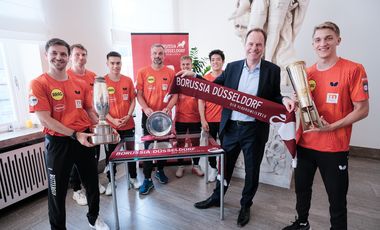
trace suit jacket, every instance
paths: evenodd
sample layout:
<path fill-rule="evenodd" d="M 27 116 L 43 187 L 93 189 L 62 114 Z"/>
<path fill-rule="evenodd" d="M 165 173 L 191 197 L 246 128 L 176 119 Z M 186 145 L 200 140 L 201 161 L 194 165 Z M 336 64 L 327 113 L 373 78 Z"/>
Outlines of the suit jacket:
<path fill-rule="evenodd" d="M 280 67 L 270 62 L 261 59 L 259 82 L 257 94 L 256 96 L 262 98 L 278 103 L 281 103 L 283 98 L 280 92 Z M 239 83 L 241 75 L 244 65 L 245 59 L 227 64 L 225 71 L 219 76 L 213 82 L 233 89 L 238 90 Z M 231 118 L 232 110 L 223 107 L 222 116 L 220 126 L 220 134 L 223 135 L 228 121 Z M 257 120 L 258 126 L 259 131 L 263 132 L 261 136 L 265 138 L 263 141 L 267 141 L 269 130 L 269 124 Z"/>

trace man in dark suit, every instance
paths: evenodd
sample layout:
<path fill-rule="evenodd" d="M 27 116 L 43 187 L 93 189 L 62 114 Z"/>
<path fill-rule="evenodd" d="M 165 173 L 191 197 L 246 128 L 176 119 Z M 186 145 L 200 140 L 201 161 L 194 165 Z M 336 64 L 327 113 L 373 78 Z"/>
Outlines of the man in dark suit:
<path fill-rule="evenodd" d="M 269 132 L 269 124 L 254 119 L 254 118 L 244 114 L 224 108 L 222 112 L 222 117 L 220 125 L 220 133 L 223 138 L 222 146 L 226 153 L 225 192 L 230 182 L 237 159 L 242 149 L 244 155 L 245 169 L 245 183 L 240 203 L 241 207 L 237 222 L 238 226 L 244 226 L 249 222 L 250 214 L 250 207 L 252 204 L 252 200 L 258 188 L 259 178 L 260 166 Z M 280 68 L 276 65 L 262 59 L 263 53 L 265 49 L 266 34 L 262 29 L 256 28 L 249 31 L 246 36 L 245 47 L 246 59 L 229 63 L 223 73 L 215 79 L 215 83 L 246 93 L 275 102 L 284 104 L 289 112 L 294 110 L 294 101 L 280 94 Z M 220 182 L 219 180 L 213 193 L 209 198 L 194 205 L 197 208 L 204 209 L 220 205 Z M 184 75 L 191 75 L 191 73 L 181 73 Z"/>

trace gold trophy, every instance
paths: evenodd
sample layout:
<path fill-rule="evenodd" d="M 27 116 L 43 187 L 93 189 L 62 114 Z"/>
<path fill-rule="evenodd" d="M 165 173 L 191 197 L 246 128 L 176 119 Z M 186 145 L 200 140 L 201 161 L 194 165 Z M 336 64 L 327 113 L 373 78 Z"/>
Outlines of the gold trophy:
<path fill-rule="evenodd" d="M 106 116 L 109 111 L 109 98 L 107 86 L 104 77 L 96 76 L 93 88 L 93 102 L 94 108 L 97 113 L 99 117 L 99 121 L 98 124 L 92 127 L 92 132 L 95 134 L 91 138 L 91 142 L 96 145 L 102 144 L 115 143 L 118 137 L 113 131 L 112 127 L 108 124 L 106 120 Z"/>
<path fill-rule="evenodd" d="M 290 80 L 298 98 L 300 110 L 300 115 L 302 127 L 304 132 L 312 129 L 319 128 L 323 127 L 321 120 L 320 120 L 318 112 L 313 100 L 312 99 L 311 93 L 308 82 L 306 73 L 305 62 L 300 61 L 287 65 L 286 67 Z"/>

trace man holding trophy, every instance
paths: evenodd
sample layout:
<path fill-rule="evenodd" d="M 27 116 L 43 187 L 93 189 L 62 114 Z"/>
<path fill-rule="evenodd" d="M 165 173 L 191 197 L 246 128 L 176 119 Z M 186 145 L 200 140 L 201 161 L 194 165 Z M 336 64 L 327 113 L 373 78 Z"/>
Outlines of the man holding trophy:
<path fill-rule="evenodd" d="M 51 229 L 66 229 L 66 217 L 65 202 L 70 172 L 74 164 L 76 165 L 86 192 L 88 204 L 88 210 L 87 217 L 91 228 L 98 229 L 110 229 L 99 217 L 99 195 L 97 165 L 97 159 L 93 143 L 89 142 L 90 137 L 95 137 L 88 132 L 92 124 L 90 116 L 94 114 L 91 98 L 89 94 L 87 83 L 79 79 L 69 77 L 66 72 L 66 67 L 68 62 L 70 51 L 69 45 L 65 41 L 55 38 L 48 41 L 45 46 L 46 56 L 48 63 L 48 71 L 33 80 L 30 85 L 29 106 L 30 112 L 34 112 L 44 127 L 45 139 L 45 144 L 46 164 L 48 180 L 48 200 L 49 218 Z"/>
<path fill-rule="evenodd" d="M 304 90 L 298 90 L 295 79 L 291 79 L 299 101 L 301 116 L 301 120 L 303 131 L 298 137 L 297 154 L 298 162 L 295 171 L 295 187 L 297 200 L 296 207 L 298 218 L 292 225 L 287 226 L 283 230 L 310 229 L 310 225 L 308 221 L 309 211 L 311 202 L 313 181 L 316 170 L 318 168 L 327 191 L 330 207 L 330 219 L 331 229 L 347 229 L 347 203 L 346 199 L 348 188 L 348 160 L 349 146 L 352 128 L 352 124 L 366 117 L 369 111 L 368 92 L 368 82 L 366 73 L 362 65 L 337 56 L 336 48 L 340 44 L 341 40 L 339 27 L 335 23 L 325 22 L 314 28 L 313 37 L 313 47 L 318 57 L 316 63 L 307 69 L 308 86 L 311 93 Z M 287 69 L 291 78 L 302 75 L 299 63 L 288 67 Z M 311 96 L 305 99 L 306 94 Z M 319 120 L 318 111 L 321 116 Z"/>

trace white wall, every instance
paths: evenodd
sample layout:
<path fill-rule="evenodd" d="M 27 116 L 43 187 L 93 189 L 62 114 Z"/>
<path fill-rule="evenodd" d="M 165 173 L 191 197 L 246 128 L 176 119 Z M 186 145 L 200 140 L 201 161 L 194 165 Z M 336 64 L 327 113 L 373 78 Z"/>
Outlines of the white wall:
<path fill-rule="evenodd" d="M 336 22 L 341 27 L 342 42 L 338 50 L 338 54 L 343 57 L 362 63 L 365 67 L 369 78 L 370 96 L 370 113 L 368 118 L 355 124 L 352 138 L 351 145 L 372 148 L 380 148 L 380 143 L 378 133 L 380 129 L 380 123 L 378 117 L 380 111 L 379 94 L 380 79 L 377 74 L 377 66 L 379 62 L 377 57 L 380 52 L 379 46 L 376 42 L 380 36 L 380 27 L 374 24 L 380 21 L 380 16 L 377 11 L 380 9 L 380 1 L 376 0 L 357 1 L 355 0 L 310 0 L 310 2 L 303 26 L 296 40 L 295 47 L 300 58 L 306 61 L 308 65 L 311 65 L 315 59 L 314 53 L 311 46 L 311 34 L 314 26 L 324 21 L 329 20 Z M 226 55 L 227 62 L 243 58 L 244 54 L 240 40 L 234 33 L 233 25 L 227 19 L 233 11 L 235 6 L 235 1 L 227 0 L 196 0 L 188 1 L 182 0 L 179 5 L 179 19 L 180 31 L 189 32 L 191 45 L 199 47 L 201 56 L 206 56 L 209 51 L 217 48 L 223 50 Z"/>
<path fill-rule="evenodd" d="M 70 0 L 60 1 L 42 0 L 43 8 L 45 15 L 45 20 L 48 33 L 48 39 L 55 37 L 63 39 L 70 44 L 79 43 L 85 46 L 88 51 L 88 63 L 86 67 L 96 72 L 97 74 L 102 75 L 107 72 L 106 65 L 106 54 L 111 51 L 112 46 L 111 33 L 112 18 L 110 1 L 100 0 Z"/>
<path fill-rule="evenodd" d="M 209 52 L 214 49 L 221 49 L 225 53 L 226 59 L 226 63 L 235 60 L 243 58 L 244 53 L 242 44 L 239 38 L 235 35 L 232 21 L 228 21 L 228 18 L 231 14 L 235 6 L 235 1 L 227 0 L 190 0 L 192 1 L 181 0 L 179 6 L 179 12 L 178 10 L 180 32 L 190 32 L 189 37 L 190 47 L 196 46 L 199 50 L 199 57 L 207 57 Z"/>

